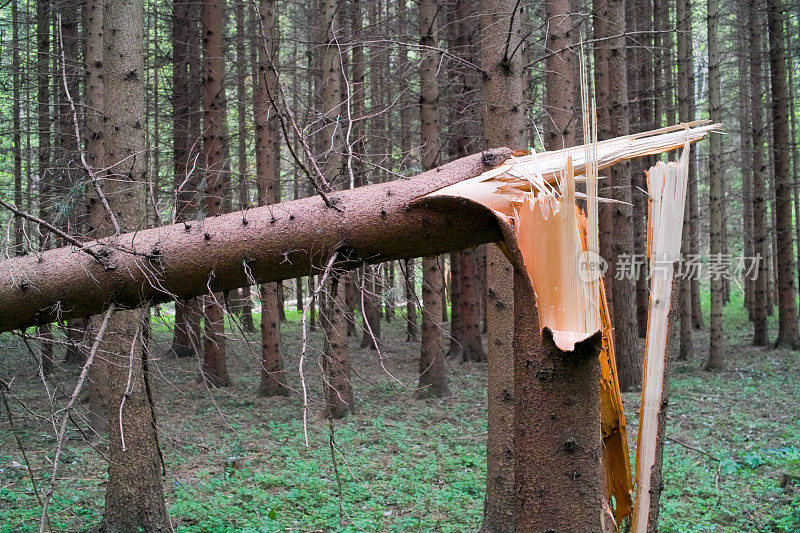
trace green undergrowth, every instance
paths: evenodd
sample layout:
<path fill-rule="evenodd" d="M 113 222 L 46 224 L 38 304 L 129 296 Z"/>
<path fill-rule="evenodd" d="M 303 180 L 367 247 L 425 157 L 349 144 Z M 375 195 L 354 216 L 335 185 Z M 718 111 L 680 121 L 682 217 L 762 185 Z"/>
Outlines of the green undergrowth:
<path fill-rule="evenodd" d="M 371 531 L 477 531 L 482 520 L 486 453 L 485 364 L 450 362 L 450 398 L 417 400 L 413 395 L 419 344 L 405 342 L 399 319 L 384 327 L 384 344 L 380 357 L 373 351 L 353 349 L 356 413 L 331 425 L 321 417 L 319 357 L 322 344 L 319 332 L 312 332 L 304 365 L 309 405 L 305 424 L 300 373 L 299 313 L 292 311 L 283 327 L 287 374 L 293 393 L 289 398 L 263 398 L 256 396 L 258 334 L 250 334 L 245 342 L 235 324 L 229 324 L 229 369 L 235 383 L 227 390 L 210 391 L 196 382 L 197 362 L 163 356 L 169 344 L 170 313 L 163 313 L 153 327 L 153 378 L 161 443 L 166 464 L 165 493 L 176 532 Z M 708 348 L 705 332 L 695 332 L 695 359 L 675 366 L 665 454 L 665 486 L 661 515 L 661 531 L 800 531 L 800 353 L 755 349 L 747 345 L 751 328 L 738 300 L 726 307 L 726 370 L 714 374 L 698 370 Z M 5 335 L 0 342 L 0 377 L 14 377 L 12 407 L 17 435 L 24 444 L 40 493 L 49 485 L 48 474 L 55 444 L 52 427 L 29 413 L 47 414 L 51 408 L 24 344 L 17 339 Z M 91 530 L 101 519 L 106 476 L 104 460 L 86 444 L 78 430 L 70 428 L 50 515 L 51 528 L 60 531 Z M 41 509 L 33 491 L 25 464 L 4 414 L 0 439 L 0 531 L 37 531 Z M 51 388 L 56 408 L 62 406 L 79 370 L 68 366 L 57 375 Z M 634 444 L 639 395 L 625 394 L 630 443 Z"/>

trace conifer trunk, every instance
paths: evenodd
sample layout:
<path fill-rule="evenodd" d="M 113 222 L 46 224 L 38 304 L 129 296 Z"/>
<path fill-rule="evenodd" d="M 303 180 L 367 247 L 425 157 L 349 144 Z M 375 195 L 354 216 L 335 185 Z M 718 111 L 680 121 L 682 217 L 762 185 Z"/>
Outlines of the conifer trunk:
<path fill-rule="evenodd" d="M 796 298 L 797 294 L 794 287 L 795 271 L 795 260 L 793 250 L 792 195 L 793 183 L 790 167 L 789 116 L 785 39 L 784 30 L 786 7 L 783 0 L 768 0 L 769 51 L 771 80 L 773 137 L 774 149 L 773 164 L 775 180 L 776 257 L 778 266 L 777 278 L 778 294 L 778 316 L 779 330 L 775 347 L 787 348 L 795 350 L 800 348 L 800 334 L 798 330 L 798 318 Z"/>

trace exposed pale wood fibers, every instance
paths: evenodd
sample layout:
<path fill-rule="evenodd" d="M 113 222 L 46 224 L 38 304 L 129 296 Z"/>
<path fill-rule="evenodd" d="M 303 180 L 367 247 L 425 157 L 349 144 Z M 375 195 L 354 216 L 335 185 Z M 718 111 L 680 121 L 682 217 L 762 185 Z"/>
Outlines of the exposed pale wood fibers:
<path fill-rule="evenodd" d="M 664 405 L 664 376 L 666 368 L 666 350 L 668 319 L 671 302 L 674 266 L 680 255 L 681 236 L 688 179 L 689 143 L 687 142 L 679 162 L 658 163 L 647 172 L 649 198 L 649 216 L 647 248 L 650 261 L 650 275 L 651 285 L 642 395 L 637 443 L 636 470 L 637 487 L 632 532 L 647 532 L 650 505 L 651 477 L 657 454 L 659 417 Z"/>
<path fill-rule="evenodd" d="M 631 513 L 631 483 L 624 415 L 616 369 L 611 320 L 602 283 L 590 284 L 578 277 L 578 265 L 589 244 L 587 235 L 597 235 L 597 219 L 594 215 L 591 226 L 575 204 L 575 172 L 584 172 L 590 177 L 589 206 L 596 202 L 596 172 L 622 160 L 655 154 L 685 146 L 681 163 L 660 164 L 650 171 L 649 184 L 653 194 L 648 248 L 653 258 L 676 260 L 680 249 L 680 232 L 674 229 L 681 226 L 685 199 L 689 144 L 720 128 L 719 124 L 695 122 L 578 147 L 540 154 L 517 155 L 504 164 L 479 176 L 430 193 L 426 197 L 457 197 L 480 203 L 491 210 L 501 223 L 514 227 L 515 242 L 504 244 L 511 261 L 518 249 L 533 288 L 539 315 L 539 327 L 551 329 L 556 347 L 565 352 L 573 351 L 576 345 L 602 329 L 604 339 L 601 355 L 601 400 L 605 497 L 608 502 L 613 494 L 617 504 L 616 517 L 618 521 Z M 637 464 L 638 480 L 646 477 L 638 467 L 648 467 L 654 462 L 663 373 L 673 262 L 668 269 L 651 269 L 652 280 L 645 380 L 641 426 L 648 428 Z M 640 482 L 638 494 L 646 493 L 636 504 L 641 507 L 649 501 L 648 487 Z M 646 524 L 648 512 L 636 514 Z"/>

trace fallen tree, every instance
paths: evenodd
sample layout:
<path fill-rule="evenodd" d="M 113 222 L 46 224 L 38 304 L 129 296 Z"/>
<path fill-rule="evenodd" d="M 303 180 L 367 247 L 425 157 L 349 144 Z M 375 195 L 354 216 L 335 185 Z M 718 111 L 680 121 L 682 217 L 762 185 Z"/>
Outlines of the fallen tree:
<path fill-rule="evenodd" d="M 502 239 L 501 233 L 492 215 L 480 206 L 465 200 L 447 211 L 411 202 L 424 194 L 476 176 L 503 162 L 512 152 L 507 149 L 497 149 L 463 158 L 411 178 L 329 194 L 334 208 L 327 207 L 322 198 L 316 196 L 225 215 L 124 234 L 76 246 L 64 247 L 0 262 L 0 332 L 32 325 L 97 314 L 113 302 L 122 307 L 133 308 L 148 300 L 155 303 L 234 289 L 244 286 L 308 275 L 324 267 L 332 253 L 339 252 L 354 266 L 402 258 L 435 255 Z"/>
<path fill-rule="evenodd" d="M 610 318 L 601 283 L 578 279 L 579 256 L 597 250 L 597 171 L 622 160 L 663 152 L 698 140 L 720 126 L 690 124 L 542 154 L 513 154 L 505 148 L 463 158 L 408 180 L 398 181 L 221 216 L 123 235 L 0 262 L 0 332 L 49 321 L 96 314 L 111 304 L 130 307 L 311 274 L 332 263 L 345 270 L 366 263 L 459 250 L 483 243 L 499 242 L 514 267 L 514 328 L 516 455 L 530 460 L 516 466 L 517 531 L 558 530 L 604 530 L 616 527 L 608 502 L 615 500 L 617 521 L 630 514 L 631 485 L 625 435 L 625 422 L 614 361 Z M 588 220 L 577 210 L 575 181 L 587 180 Z"/>
<path fill-rule="evenodd" d="M 493 213 L 485 207 L 523 193 L 529 173 L 552 183 L 569 155 L 573 157 L 576 175 L 585 171 L 586 154 L 583 146 L 515 159 L 509 174 L 519 173 L 518 181 L 498 188 L 496 179 L 509 169 L 503 164 L 512 154 L 510 149 L 500 148 L 462 158 L 412 178 L 330 193 L 331 208 L 318 196 L 213 217 L 134 232 L 0 261 L 0 332 L 100 313 L 112 303 L 122 308 L 136 308 L 144 302 L 156 303 L 313 274 L 323 267 L 333 253 L 340 253 L 345 265 L 354 266 L 410 257 L 431 256 L 504 239 Z M 600 170 L 622 160 L 659 153 L 699 140 L 719 125 L 698 126 L 699 122 L 597 143 L 597 165 Z M 427 200 L 422 197 L 466 181 L 470 194 L 444 194 Z M 486 202 L 478 203 L 475 195 L 487 195 Z"/>

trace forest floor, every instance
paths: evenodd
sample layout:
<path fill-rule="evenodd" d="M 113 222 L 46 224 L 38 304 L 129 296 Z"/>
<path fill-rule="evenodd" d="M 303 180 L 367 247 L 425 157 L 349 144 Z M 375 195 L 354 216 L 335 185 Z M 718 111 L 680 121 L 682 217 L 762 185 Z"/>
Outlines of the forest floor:
<path fill-rule="evenodd" d="M 155 360 L 153 374 L 161 443 L 167 469 L 165 491 L 176 532 L 256 531 L 434 531 L 465 532 L 478 530 L 483 514 L 486 422 L 486 364 L 450 362 L 450 398 L 414 400 L 419 345 L 405 342 L 400 319 L 384 327 L 384 345 L 380 359 L 373 350 L 352 349 L 357 413 L 331 425 L 321 417 L 319 357 L 322 335 L 314 332 L 304 369 L 309 393 L 308 444 L 306 448 L 299 366 L 299 315 L 293 311 L 283 329 L 288 380 L 296 392 L 288 398 L 261 398 L 256 395 L 258 335 L 250 335 L 247 343 L 238 334 L 229 343 L 229 369 L 235 385 L 211 392 L 196 382 L 197 362 L 166 357 Z M 705 332 L 695 332 L 696 359 L 675 367 L 665 455 L 665 486 L 661 515 L 662 531 L 800 531 L 800 353 L 755 349 L 747 345 L 751 329 L 738 301 L 727 307 L 725 325 L 727 335 L 726 370 L 715 374 L 698 370 L 708 347 Z M 0 378 L 13 379 L 10 400 L 16 433 L 25 448 L 40 491 L 45 491 L 55 442 L 53 426 L 30 413 L 48 414 L 52 408 L 30 358 L 18 339 L 5 335 L 0 342 Z M 106 478 L 105 461 L 70 427 L 51 509 L 51 524 L 54 530 L 76 531 L 92 529 L 101 519 Z M 41 508 L 32 489 L 28 472 L 4 411 L 0 435 L 0 531 L 37 531 Z M 80 370 L 69 366 L 56 375 L 50 386 L 56 409 L 62 408 Z M 632 454 L 635 446 L 639 394 L 624 394 Z M 154 327 L 154 354 L 163 354 L 169 343 L 167 326 Z"/>

